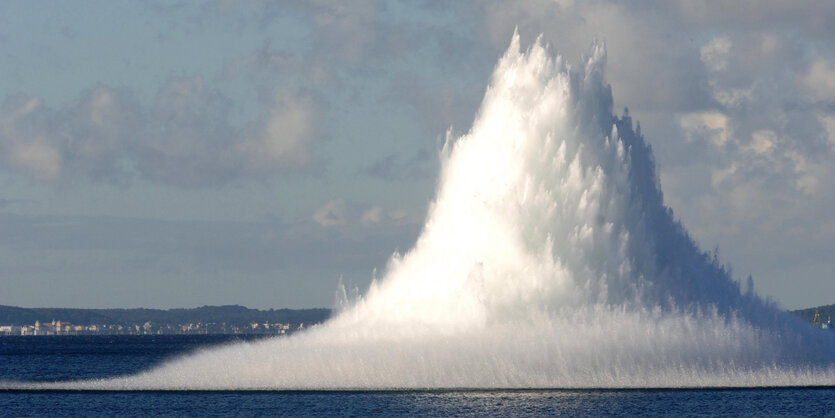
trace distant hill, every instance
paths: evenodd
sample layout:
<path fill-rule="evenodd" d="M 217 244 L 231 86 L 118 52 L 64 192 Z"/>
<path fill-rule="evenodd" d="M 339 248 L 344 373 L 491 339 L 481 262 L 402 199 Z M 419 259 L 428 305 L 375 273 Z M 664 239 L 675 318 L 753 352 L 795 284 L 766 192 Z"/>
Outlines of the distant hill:
<path fill-rule="evenodd" d="M 305 323 L 319 323 L 330 317 L 332 311 L 326 308 L 262 310 L 247 308 L 239 305 L 209 306 L 187 309 L 170 309 L 166 310 L 138 308 L 130 309 L 86 309 L 64 308 L 25 308 L 0 305 L 0 325 L 31 325 L 38 321 L 42 323 L 58 320 L 78 325 L 103 324 L 130 325 L 141 325 L 147 322 L 159 325 L 170 324 L 201 323 L 222 323 L 243 326 L 253 322 L 288 323 L 294 324 Z"/>
<path fill-rule="evenodd" d="M 332 315 L 331 309 L 322 308 L 302 309 L 274 309 L 264 310 L 252 309 L 238 305 L 208 306 L 186 309 L 181 308 L 164 310 L 140 308 L 126 309 L 87 309 L 65 308 L 28 308 L 0 305 L 0 325 L 31 325 L 38 321 L 42 323 L 58 320 L 78 325 L 103 324 L 126 325 L 141 325 L 149 321 L 157 325 L 193 323 L 201 322 L 206 323 L 226 323 L 232 325 L 244 326 L 253 322 L 288 323 L 294 324 L 305 323 L 321 323 Z M 835 315 L 835 304 L 790 311 L 804 320 L 811 323 L 817 309 L 824 322 Z"/>
<path fill-rule="evenodd" d="M 835 318 L 835 304 L 830 304 L 832 305 L 828 305 L 803 309 L 791 311 L 793 313 L 799 316 L 803 319 L 811 323 L 813 320 L 816 310 L 818 311 L 820 315 L 823 322 L 827 322 L 831 318 Z"/>

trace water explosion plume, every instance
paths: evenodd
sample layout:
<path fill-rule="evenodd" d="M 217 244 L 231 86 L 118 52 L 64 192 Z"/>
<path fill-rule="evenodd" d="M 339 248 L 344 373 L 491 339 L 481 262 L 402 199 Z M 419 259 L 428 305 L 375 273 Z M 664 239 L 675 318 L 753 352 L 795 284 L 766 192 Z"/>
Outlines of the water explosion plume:
<path fill-rule="evenodd" d="M 460 138 L 449 138 L 441 154 L 442 166 L 437 194 L 415 248 L 403 255 L 393 256 L 382 279 L 373 283 L 365 295 L 324 325 L 292 337 L 214 348 L 177 359 L 137 375 L 101 380 L 29 385 L 41 388 L 108 389 L 197 389 L 631 387 L 835 385 L 835 340 L 782 313 L 738 285 L 712 255 L 701 252 L 664 204 L 650 148 L 627 114 L 613 116 L 611 87 L 604 82 L 605 48 L 596 42 L 581 68 L 572 69 L 539 40 L 522 52 L 516 33 L 509 48 L 499 62 L 471 130 Z"/>

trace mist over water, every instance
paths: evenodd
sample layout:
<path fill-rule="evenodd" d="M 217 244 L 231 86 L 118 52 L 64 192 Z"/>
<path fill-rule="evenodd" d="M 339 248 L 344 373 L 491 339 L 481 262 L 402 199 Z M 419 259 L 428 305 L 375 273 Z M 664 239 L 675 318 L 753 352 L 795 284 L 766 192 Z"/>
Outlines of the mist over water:
<path fill-rule="evenodd" d="M 499 61 L 471 130 L 457 139 L 449 135 L 442 152 L 438 191 L 413 250 L 393 257 L 380 279 L 326 324 L 290 337 L 214 348 L 174 360 L 141 374 L 113 379 L 42 384 L 8 383 L 0 386 L 89 389 L 215 389 L 645 387 L 835 385 L 835 338 L 798 321 L 741 288 L 714 256 L 701 251 L 663 202 L 651 149 L 628 115 L 614 116 L 611 87 L 605 82 L 606 49 L 596 42 L 582 66 L 573 69 L 538 40 L 524 52 L 515 33 L 508 50 Z"/>

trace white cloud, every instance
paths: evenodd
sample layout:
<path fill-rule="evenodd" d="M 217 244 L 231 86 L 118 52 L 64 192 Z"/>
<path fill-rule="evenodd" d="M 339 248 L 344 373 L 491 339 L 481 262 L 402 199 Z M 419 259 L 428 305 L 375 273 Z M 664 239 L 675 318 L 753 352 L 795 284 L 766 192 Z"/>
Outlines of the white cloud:
<path fill-rule="evenodd" d="M 341 226 L 353 231 L 361 231 L 369 228 L 356 228 L 361 227 L 387 228 L 396 225 L 420 224 L 423 219 L 411 217 L 408 211 L 401 209 L 385 210 L 381 205 L 367 205 L 349 201 L 342 198 L 338 198 L 329 201 L 319 207 L 312 213 L 311 218 L 318 226 L 329 227 Z"/>
<path fill-rule="evenodd" d="M 239 148 L 252 162 L 254 167 L 261 169 L 271 169 L 277 167 L 302 167 L 310 163 L 313 159 L 312 150 L 315 132 L 315 115 L 312 100 L 304 97 L 298 97 L 285 93 L 276 93 L 268 117 L 262 123 L 255 137 L 247 139 L 241 143 Z"/>
<path fill-rule="evenodd" d="M 97 89 L 91 96 L 91 110 L 90 118 L 94 125 L 100 128 L 104 127 L 107 122 L 109 115 L 112 111 L 116 100 L 112 92 L 106 89 Z"/>
<path fill-rule="evenodd" d="M 311 217 L 315 222 L 324 227 L 343 225 L 347 223 L 348 208 L 345 200 L 340 198 L 329 201 L 315 211 Z"/>
<path fill-rule="evenodd" d="M 710 83 L 713 88 L 713 98 L 723 105 L 729 107 L 736 107 L 753 99 L 754 88 L 738 88 L 722 89 L 717 86 L 715 82 Z"/>
<path fill-rule="evenodd" d="M 389 212 L 389 217 L 392 219 L 397 220 L 401 220 L 406 218 L 409 214 L 405 209 L 396 209 Z"/>
<path fill-rule="evenodd" d="M 137 176 L 161 184 L 189 187 L 219 186 L 249 176 L 265 176 L 308 169 L 316 160 L 314 149 L 317 136 L 315 104 L 310 97 L 283 92 L 274 94 L 265 115 L 244 127 L 234 126 L 230 120 L 231 108 L 229 99 L 210 87 L 199 77 L 171 79 L 160 88 L 152 105 L 141 106 L 128 91 L 102 86 L 85 92 L 69 105 L 56 109 L 46 106 L 36 97 L 17 96 L 6 98 L 0 110 L 0 159 L 8 162 L 4 168 L 43 183 L 70 182 L 82 179 L 121 183 Z"/>
<path fill-rule="evenodd" d="M 826 174 L 828 170 L 818 165 L 811 162 L 804 156 L 796 151 L 792 151 L 787 154 L 788 157 L 793 163 L 794 172 L 796 175 L 795 185 L 799 190 L 808 195 L 815 195 L 819 190 L 820 181 L 819 178 L 819 173 Z"/>
<path fill-rule="evenodd" d="M 835 97 L 835 65 L 831 62 L 822 58 L 818 58 L 811 66 L 808 72 L 802 80 L 803 84 L 809 91 L 812 97 L 819 100 L 833 100 Z"/>
<path fill-rule="evenodd" d="M 726 168 L 714 169 L 711 172 L 711 182 L 714 188 L 716 188 L 727 180 L 731 178 L 737 174 L 738 164 L 735 162 Z"/>
<path fill-rule="evenodd" d="M 373 206 L 363 213 L 361 221 L 364 225 L 369 225 L 379 223 L 383 218 L 383 209 L 378 206 Z"/>
<path fill-rule="evenodd" d="M 835 151 L 835 116 L 830 116 L 822 114 L 818 114 L 818 119 L 822 126 L 823 126 L 826 133 L 826 137 L 833 151 Z"/>
<path fill-rule="evenodd" d="M 42 100 L 35 97 L 15 96 L 6 98 L 0 110 L 0 159 L 9 162 L 4 168 L 12 172 L 17 172 L 37 181 L 51 183 L 71 181 L 75 175 L 109 177 L 110 166 L 116 164 L 118 144 L 125 131 L 132 128 L 130 121 L 121 117 L 122 108 L 112 102 L 119 102 L 116 91 L 105 88 L 98 88 L 85 94 L 69 108 L 56 111 L 45 106 Z"/>
<path fill-rule="evenodd" d="M 2 113 L 0 113 L 0 125 L 7 136 L 14 128 L 15 123 L 36 111 L 42 106 L 42 101 L 36 97 L 30 97 L 20 95 L 7 98 L 2 107 Z"/>
<path fill-rule="evenodd" d="M 46 181 L 59 180 L 62 169 L 62 163 L 60 153 L 56 148 L 42 140 L 36 140 L 32 142 L 23 142 L 15 144 L 11 149 L 10 156 L 11 163 L 27 171 L 35 178 L 39 180 Z"/>
<path fill-rule="evenodd" d="M 679 118 L 679 124 L 684 131 L 688 141 L 694 141 L 698 138 L 703 138 L 708 140 L 716 146 L 721 147 L 727 143 L 730 137 L 729 117 L 722 113 L 717 111 L 704 111 L 685 114 Z"/>
<path fill-rule="evenodd" d="M 701 59 L 708 69 L 712 71 L 721 71 L 727 69 L 731 46 L 731 41 L 726 37 L 718 37 L 713 39 L 702 47 L 700 50 Z"/>
<path fill-rule="evenodd" d="M 771 34 L 761 34 L 760 50 L 764 53 L 769 54 L 773 53 L 779 49 L 781 43 L 779 39 L 775 35 Z"/>
<path fill-rule="evenodd" d="M 760 130 L 752 133 L 752 140 L 746 148 L 758 154 L 768 154 L 772 152 L 779 138 L 775 132 L 770 130 Z"/>

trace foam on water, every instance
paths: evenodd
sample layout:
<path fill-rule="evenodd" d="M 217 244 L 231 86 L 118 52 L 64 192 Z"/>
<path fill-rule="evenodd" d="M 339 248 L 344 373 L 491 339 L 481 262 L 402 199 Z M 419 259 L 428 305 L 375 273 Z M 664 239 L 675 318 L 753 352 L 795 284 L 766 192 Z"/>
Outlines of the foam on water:
<path fill-rule="evenodd" d="M 778 311 L 751 293 L 744 293 L 715 258 L 699 250 L 663 202 L 651 150 L 628 116 L 613 116 L 611 90 L 604 80 L 605 48 L 596 42 L 582 68 L 572 69 L 538 40 L 526 51 L 521 51 L 517 34 L 498 63 L 471 131 L 458 138 L 447 138 L 437 194 L 415 248 L 403 255 L 393 255 L 383 278 L 373 283 L 366 293 L 324 325 L 294 336 L 211 349 L 174 360 L 139 375 L 101 380 L 42 384 L 6 383 L 6 387 L 97 389 L 195 389 L 645 387 L 835 385 L 835 338 Z"/>

